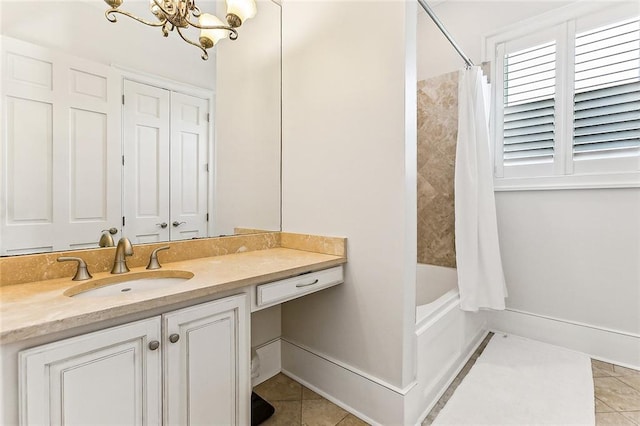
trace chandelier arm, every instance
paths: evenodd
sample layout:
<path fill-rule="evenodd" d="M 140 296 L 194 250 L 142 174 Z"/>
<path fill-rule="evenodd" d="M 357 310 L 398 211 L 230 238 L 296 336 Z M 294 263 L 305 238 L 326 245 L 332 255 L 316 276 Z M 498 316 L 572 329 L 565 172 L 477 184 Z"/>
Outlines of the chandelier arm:
<path fill-rule="evenodd" d="M 238 33 L 236 29 L 230 26 L 219 25 L 215 26 L 201 25 L 198 23 L 187 20 L 186 21 L 189 25 L 201 30 L 203 29 L 208 30 L 227 30 L 231 33 L 228 37 L 232 40 L 236 40 L 238 37 Z"/>
<path fill-rule="evenodd" d="M 159 0 L 152 0 L 154 4 L 158 7 L 163 14 L 165 20 L 168 20 L 172 22 L 170 18 L 168 17 L 174 17 L 175 15 L 175 11 L 173 14 L 164 9 L 164 7 L 157 1 Z"/>
<path fill-rule="evenodd" d="M 201 56 L 202 60 L 207 60 L 208 58 L 208 54 L 205 48 L 201 45 L 188 39 L 183 35 L 181 30 L 180 27 L 175 27 L 176 30 L 180 37 L 186 42 L 198 48 L 203 52 Z"/>
<path fill-rule="evenodd" d="M 112 14 L 118 13 L 129 17 L 139 22 L 149 26 L 156 27 L 160 27 L 164 25 L 166 21 L 166 17 L 163 21 L 153 22 L 147 21 L 141 18 L 139 18 L 132 14 L 131 13 L 114 8 L 105 11 L 105 16 L 108 21 L 113 23 L 117 22 L 117 18 Z"/>

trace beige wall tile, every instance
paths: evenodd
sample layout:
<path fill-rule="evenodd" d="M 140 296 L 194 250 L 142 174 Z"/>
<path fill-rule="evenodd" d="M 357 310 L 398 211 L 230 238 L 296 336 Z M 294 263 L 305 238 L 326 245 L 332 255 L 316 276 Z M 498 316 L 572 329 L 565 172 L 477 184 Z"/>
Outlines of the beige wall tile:
<path fill-rule="evenodd" d="M 596 397 L 610 407 L 618 411 L 640 411 L 640 392 L 614 377 L 599 377 L 594 379 L 595 393 Z"/>
<path fill-rule="evenodd" d="M 621 414 L 628 419 L 634 422 L 635 424 L 640 425 L 640 411 L 635 411 L 631 412 L 622 412 Z"/>
<path fill-rule="evenodd" d="M 608 406 L 603 402 L 596 398 L 595 399 L 595 412 L 598 413 L 610 412 L 614 412 L 616 411 L 612 408 Z"/>
<path fill-rule="evenodd" d="M 457 103 L 458 73 L 454 72 L 430 79 L 418 82 L 418 158 L 417 162 L 418 180 L 417 188 L 418 206 L 418 262 L 440 266 L 455 267 L 454 196 L 454 177 L 457 134 Z"/>
<path fill-rule="evenodd" d="M 632 387 L 638 391 L 640 391 L 640 375 L 638 374 L 635 374 L 631 375 L 627 375 L 618 377 L 619 380 L 628 385 Z"/>
<path fill-rule="evenodd" d="M 596 426 L 607 426 L 611 425 L 620 426 L 635 426 L 635 424 L 623 416 L 619 413 L 596 413 L 595 417 L 596 419 Z"/>

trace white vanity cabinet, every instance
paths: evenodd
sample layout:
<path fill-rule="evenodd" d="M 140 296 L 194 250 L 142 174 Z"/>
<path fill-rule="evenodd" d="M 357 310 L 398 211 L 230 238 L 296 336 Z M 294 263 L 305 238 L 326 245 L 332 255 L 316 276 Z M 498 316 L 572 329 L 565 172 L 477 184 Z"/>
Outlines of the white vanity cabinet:
<path fill-rule="evenodd" d="M 249 318 L 245 295 L 238 295 L 182 309 L 144 320 L 102 330 L 21 351 L 19 355 L 19 386 L 20 424 L 25 425 L 60 424 L 66 425 L 110 424 L 115 425 L 185 425 L 208 424 L 243 425 L 249 423 L 250 382 L 249 377 Z"/>
<path fill-rule="evenodd" d="M 161 378 L 162 370 L 160 350 L 149 350 L 149 344 L 161 338 L 160 319 L 156 317 L 64 340 L 22 351 L 19 356 L 20 416 L 22 425 L 77 425 L 102 424 L 137 425 L 161 423 Z"/>
<path fill-rule="evenodd" d="M 250 398 L 249 319 L 245 302 L 246 296 L 242 295 L 191 307 L 163 315 L 164 379 L 165 405 L 164 410 L 166 425 L 245 425 L 251 423 L 248 415 Z"/>

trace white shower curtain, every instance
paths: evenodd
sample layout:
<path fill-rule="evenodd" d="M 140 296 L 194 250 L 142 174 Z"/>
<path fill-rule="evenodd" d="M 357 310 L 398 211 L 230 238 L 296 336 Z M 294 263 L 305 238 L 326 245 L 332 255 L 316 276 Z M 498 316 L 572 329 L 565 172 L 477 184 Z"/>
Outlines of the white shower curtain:
<path fill-rule="evenodd" d="M 489 91 L 488 84 L 479 67 L 475 66 L 460 72 L 458 94 L 459 113 L 455 173 L 455 229 L 456 257 L 461 309 L 468 311 L 476 311 L 482 308 L 497 309 L 504 309 L 507 295 L 499 247 L 495 202 L 489 145 L 488 117 L 489 105 Z"/>

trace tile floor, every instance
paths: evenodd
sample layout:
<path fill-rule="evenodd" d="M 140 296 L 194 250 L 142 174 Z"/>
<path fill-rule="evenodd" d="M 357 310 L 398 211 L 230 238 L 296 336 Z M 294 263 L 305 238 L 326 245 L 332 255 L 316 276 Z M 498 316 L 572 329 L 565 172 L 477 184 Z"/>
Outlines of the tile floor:
<path fill-rule="evenodd" d="M 261 425 L 273 426 L 363 426 L 368 424 L 281 373 L 254 388 L 255 392 L 274 406 L 276 410 L 275 414 Z M 640 426 L 640 371 L 630 369 L 592 359 L 592 371 L 594 383 L 596 426 L 616 425 L 621 426 Z M 484 349 L 493 335 L 491 332 L 475 352 L 423 422 L 422 426 L 431 425 L 434 419 L 462 381 Z"/>
<path fill-rule="evenodd" d="M 281 373 L 255 387 L 253 391 L 274 406 L 276 411 L 273 416 L 263 423 L 261 426 L 364 426 L 368 424 L 309 389 Z"/>
<path fill-rule="evenodd" d="M 594 383 L 595 397 L 596 426 L 610 425 L 631 426 L 640 425 L 640 371 L 630 369 L 592 359 L 592 370 Z"/>

